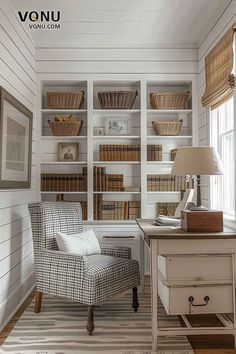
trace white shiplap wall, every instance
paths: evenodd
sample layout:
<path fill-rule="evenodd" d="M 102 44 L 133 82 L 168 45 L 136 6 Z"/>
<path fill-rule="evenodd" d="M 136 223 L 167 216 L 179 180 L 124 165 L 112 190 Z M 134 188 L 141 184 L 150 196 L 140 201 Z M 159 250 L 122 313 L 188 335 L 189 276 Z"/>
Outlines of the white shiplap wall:
<path fill-rule="evenodd" d="M 224 34 L 230 26 L 232 26 L 236 21 L 236 1 L 234 0 L 230 2 L 230 3 L 210 31 L 201 42 L 198 52 L 199 84 L 199 134 L 199 145 L 210 145 L 209 132 L 209 112 L 206 108 L 202 107 L 201 98 L 205 91 L 205 58 L 209 51 L 214 47 Z M 203 178 L 202 197 L 204 205 L 209 206 L 210 201 L 209 182 L 209 177 Z"/>
<path fill-rule="evenodd" d="M 34 128 L 33 133 L 32 156 L 32 188 L 29 190 L 10 190 L 0 191 L 0 331 L 17 309 L 34 284 L 34 275 L 32 239 L 30 221 L 27 204 L 35 199 L 35 179 L 36 133 Z M 35 49 L 34 44 L 16 17 L 16 13 L 6 1 L 0 0 L 0 85 L 12 94 L 30 110 L 35 114 L 35 83 L 36 79 L 35 68 Z"/>

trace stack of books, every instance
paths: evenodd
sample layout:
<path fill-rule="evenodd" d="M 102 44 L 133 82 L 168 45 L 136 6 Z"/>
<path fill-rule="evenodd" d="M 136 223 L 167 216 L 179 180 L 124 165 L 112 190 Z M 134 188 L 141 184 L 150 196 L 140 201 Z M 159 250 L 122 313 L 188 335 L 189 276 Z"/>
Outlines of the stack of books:
<path fill-rule="evenodd" d="M 41 191 L 69 192 L 86 191 L 87 191 L 87 171 L 88 170 L 84 169 L 82 174 L 77 174 L 79 173 L 74 174 L 43 173 L 41 175 Z"/>
<path fill-rule="evenodd" d="M 170 216 L 174 216 L 175 212 L 176 209 L 179 203 L 177 202 L 161 202 L 157 203 L 157 215 L 163 215 Z"/>
<path fill-rule="evenodd" d="M 100 167 L 94 166 L 94 191 L 124 191 L 124 187 L 123 184 L 124 178 L 122 174 L 106 174 L 106 168 L 104 167 Z"/>
<path fill-rule="evenodd" d="M 140 159 L 140 145 L 126 145 L 122 144 L 118 145 L 108 144 L 110 145 L 99 145 L 99 157 L 100 161 L 139 161 Z"/>
<path fill-rule="evenodd" d="M 162 145 L 147 145 L 147 161 L 162 161 Z"/>
<path fill-rule="evenodd" d="M 180 218 L 176 218 L 163 215 L 159 215 L 155 220 L 155 224 L 161 226 L 181 226 L 181 220 Z"/>
<path fill-rule="evenodd" d="M 187 186 L 186 185 L 186 181 L 184 176 L 176 176 L 168 174 L 155 174 L 151 175 L 147 175 L 147 190 L 150 191 L 185 191 Z"/>
<path fill-rule="evenodd" d="M 129 220 L 134 219 L 140 217 L 140 202 L 138 201 L 106 201 L 102 200 L 102 196 L 103 195 L 99 194 L 94 196 L 94 220 Z"/>

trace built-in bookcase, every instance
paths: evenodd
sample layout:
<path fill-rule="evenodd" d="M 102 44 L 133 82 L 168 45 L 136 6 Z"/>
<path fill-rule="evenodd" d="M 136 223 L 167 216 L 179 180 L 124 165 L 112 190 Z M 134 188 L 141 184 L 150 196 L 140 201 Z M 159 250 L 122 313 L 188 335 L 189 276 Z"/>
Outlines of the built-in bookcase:
<path fill-rule="evenodd" d="M 140 202 L 140 217 L 155 217 L 157 213 L 157 203 L 164 202 L 178 202 L 181 198 L 181 191 L 148 191 L 147 184 L 147 175 L 169 174 L 173 163 L 170 156 L 170 151 L 176 148 L 193 144 L 193 132 L 192 81 L 172 81 L 144 80 L 109 80 L 69 81 L 43 81 L 41 85 L 41 129 L 40 158 L 41 174 L 49 173 L 53 174 L 82 174 L 87 167 L 87 190 L 73 192 L 53 191 L 41 191 L 41 200 L 56 200 L 62 192 L 65 200 L 83 201 L 83 205 L 87 204 L 87 217 L 90 222 L 94 220 L 94 209 L 97 204 L 97 199 L 102 197 L 102 201 L 133 202 Z M 132 109 L 116 110 L 102 110 L 98 98 L 98 92 L 109 90 L 137 90 L 138 94 Z M 189 108 L 182 110 L 159 110 L 151 108 L 149 96 L 151 92 L 171 92 L 190 91 Z M 48 109 L 46 95 L 47 91 L 81 91 L 85 91 L 85 99 L 80 110 L 72 110 Z M 141 146 L 140 159 L 133 161 L 102 161 L 99 152 L 99 145 L 132 145 Z M 48 124 L 48 120 L 53 120 L 57 114 L 66 115 L 72 114 L 84 122 L 79 136 L 52 136 L 51 130 Z M 94 168 L 96 167 L 108 175 L 123 175 L 123 190 L 111 190 L 107 187 L 110 182 L 106 184 L 106 191 L 97 190 L 95 185 Z M 152 121 L 178 120 L 183 119 L 182 130 L 178 136 L 156 136 L 152 128 Z M 79 159 L 75 162 L 58 162 L 58 142 L 79 142 Z M 113 136 L 105 135 L 105 127 L 108 119 L 120 119 L 129 121 L 129 135 L 119 135 Z M 162 145 L 162 159 L 158 161 L 147 161 L 147 145 Z M 121 223 L 133 223 L 134 219 L 121 220 Z M 107 222 L 113 223 L 113 219 Z M 95 222 L 106 222 L 105 220 Z"/>

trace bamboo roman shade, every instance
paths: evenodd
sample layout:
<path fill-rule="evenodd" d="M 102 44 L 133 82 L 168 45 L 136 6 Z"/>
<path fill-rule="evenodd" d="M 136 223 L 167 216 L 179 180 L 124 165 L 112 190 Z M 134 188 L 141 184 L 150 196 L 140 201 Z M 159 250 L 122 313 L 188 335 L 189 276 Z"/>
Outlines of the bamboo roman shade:
<path fill-rule="evenodd" d="M 234 27 L 231 27 L 225 34 L 215 47 L 212 49 L 205 59 L 205 71 L 206 89 L 204 94 L 202 98 L 202 105 L 205 107 L 209 107 L 214 108 L 222 103 L 227 99 L 233 94 L 234 84 L 234 77 L 233 73 L 234 57 L 233 49 L 234 33 Z"/>

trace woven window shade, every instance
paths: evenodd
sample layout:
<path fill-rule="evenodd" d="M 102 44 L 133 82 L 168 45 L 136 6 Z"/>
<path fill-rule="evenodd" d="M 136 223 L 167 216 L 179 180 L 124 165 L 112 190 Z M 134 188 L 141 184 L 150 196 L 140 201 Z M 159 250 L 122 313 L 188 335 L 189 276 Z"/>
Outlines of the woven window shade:
<path fill-rule="evenodd" d="M 226 100 L 233 94 L 234 84 L 234 75 L 232 74 L 234 62 L 233 44 L 234 38 L 234 27 L 231 27 L 225 34 L 215 47 L 212 49 L 205 59 L 205 69 L 206 89 L 204 94 L 202 98 L 202 105 L 205 107 L 209 107 L 214 108 L 220 105 Z"/>

